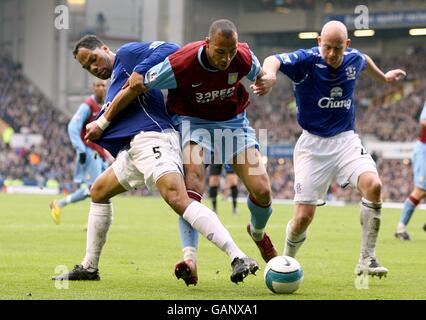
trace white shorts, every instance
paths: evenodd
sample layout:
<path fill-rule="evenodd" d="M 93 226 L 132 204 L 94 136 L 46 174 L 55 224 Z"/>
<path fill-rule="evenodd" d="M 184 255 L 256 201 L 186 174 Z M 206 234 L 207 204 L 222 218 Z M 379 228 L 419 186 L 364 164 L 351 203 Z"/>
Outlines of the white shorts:
<path fill-rule="evenodd" d="M 311 204 L 315 204 L 324 199 L 330 185 L 335 177 L 338 183 L 342 188 L 350 185 L 356 189 L 359 176 L 365 172 L 373 172 L 377 173 L 376 165 L 373 159 L 362 145 L 358 135 L 351 131 L 344 132 L 329 138 L 324 138 L 311 134 L 304 130 L 297 142 L 294 152 L 294 161 L 295 179 L 294 186 L 295 194 L 294 201 L 298 203 Z"/>
<path fill-rule="evenodd" d="M 120 184 L 127 190 L 146 187 L 151 190 L 158 179 L 166 173 L 175 172 L 183 175 L 182 160 L 182 155 L 179 140 L 179 132 L 172 130 L 161 132 L 142 132 L 133 137 L 128 150 L 121 151 L 112 165 L 114 172 Z"/>

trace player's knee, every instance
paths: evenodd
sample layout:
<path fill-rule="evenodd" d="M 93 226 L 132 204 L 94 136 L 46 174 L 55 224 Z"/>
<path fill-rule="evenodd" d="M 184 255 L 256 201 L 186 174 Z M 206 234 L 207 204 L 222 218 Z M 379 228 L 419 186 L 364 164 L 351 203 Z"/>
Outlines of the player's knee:
<path fill-rule="evenodd" d="M 258 203 L 263 204 L 268 204 L 271 202 L 272 198 L 272 194 L 270 186 L 266 184 L 261 183 L 257 184 L 252 188 L 251 189 L 251 194 Z"/>
<path fill-rule="evenodd" d="M 190 201 L 189 197 L 185 194 L 182 194 L 175 189 L 170 189 L 172 190 L 168 190 L 164 196 L 164 199 L 173 210 L 181 216 L 184 212 L 187 206 L 189 205 Z"/>
<path fill-rule="evenodd" d="M 370 179 L 365 185 L 365 192 L 364 190 L 365 196 L 366 198 L 371 201 L 373 201 L 375 198 L 380 197 L 381 192 L 382 188 L 382 182 L 377 178 L 373 179 Z"/>
<path fill-rule="evenodd" d="M 174 182 L 169 180 L 164 182 L 160 189 L 161 194 L 163 198 L 166 202 L 174 211 L 180 215 L 182 215 L 187 207 L 191 201 L 185 190 L 184 186 Z"/>
<path fill-rule="evenodd" d="M 187 189 L 196 191 L 197 192 L 201 194 L 205 193 L 204 192 L 204 176 L 195 170 L 194 172 L 185 172 L 185 184 Z"/>
<path fill-rule="evenodd" d="M 102 185 L 95 182 L 91 187 L 90 190 L 90 194 L 92 202 L 99 203 L 101 203 L 108 202 L 109 198 L 105 195 L 103 186 Z"/>

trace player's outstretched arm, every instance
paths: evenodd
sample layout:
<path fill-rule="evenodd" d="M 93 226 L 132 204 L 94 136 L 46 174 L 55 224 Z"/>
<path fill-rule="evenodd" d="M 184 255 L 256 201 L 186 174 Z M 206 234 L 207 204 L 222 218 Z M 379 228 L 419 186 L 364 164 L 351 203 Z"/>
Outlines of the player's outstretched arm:
<path fill-rule="evenodd" d="M 111 121 L 115 116 L 135 99 L 142 93 L 144 92 L 143 80 L 143 76 L 139 75 L 142 79 L 141 85 L 132 85 L 130 79 L 133 77 L 130 77 L 128 81 L 128 85 L 123 89 L 116 95 L 111 103 L 108 107 L 103 115 L 96 120 L 86 125 L 86 131 L 85 140 L 95 140 L 99 139 L 102 135 L 103 131 L 107 128 Z M 133 75 L 135 72 L 131 74 Z"/>
<path fill-rule="evenodd" d="M 405 71 L 401 69 L 397 69 L 391 70 L 385 73 L 382 72 L 368 55 L 365 55 L 367 62 L 367 67 L 365 71 L 368 76 L 375 80 L 379 82 L 386 83 L 392 83 L 397 81 L 406 76 L 406 72 Z"/>
<path fill-rule="evenodd" d="M 263 71 L 256 80 L 256 81 L 251 87 L 256 95 L 261 96 L 265 95 L 269 93 L 276 81 L 276 75 L 280 67 L 280 63 L 278 59 L 274 56 L 268 56 L 264 61 L 263 68 L 262 66 Z"/>
<path fill-rule="evenodd" d="M 86 148 L 83 141 L 81 137 L 81 131 L 84 125 L 89 118 L 91 114 L 91 109 L 86 103 L 82 103 L 76 112 L 71 119 L 67 126 L 68 132 L 69 137 L 72 145 L 78 154 L 84 153 Z"/>

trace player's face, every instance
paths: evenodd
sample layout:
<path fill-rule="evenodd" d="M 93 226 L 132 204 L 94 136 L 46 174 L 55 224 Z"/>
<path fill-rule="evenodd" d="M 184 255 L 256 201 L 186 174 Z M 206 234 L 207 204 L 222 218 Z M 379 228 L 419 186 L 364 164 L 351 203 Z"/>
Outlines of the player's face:
<path fill-rule="evenodd" d="M 109 51 L 108 47 L 104 46 L 100 48 L 97 48 L 93 50 L 85 48 L 80 48 L 76 57 L 76 58 L 83 68 L 90 72 L 90 73 L 96 77 L 104 80 L 109 79 L 112 73 L 113 63 Z"/>
<path fill-rule="evenodd" d="M 339 38 L 324 36 L 318 38 L 318 44 L 321 49 L 321 54 L 323 58 L 327 64 L 334 68 L 338 68 L 341 64 L 343 60 L 345 49 L 350 45 L 350 40 L 348 39 Z"/>
<path fill-rule="evenodd" d="M 104 80 L 98 80 L 93 83 L 93 92 L 94 94 L 98 100 L 104 100 L 106 92 L 106 81 Z"/>
<path fill-rule="evenodd" d="M 219 33 L 216 33 L 211 39 L 207 38 L 206 52 L 208 59 L 209 63 L 215 68 L 222 71 L 228 68 L 232 60 L 235 56 L 237 52 L 237 37 L 235 36 L 227 38 L 223 36 Z"/>

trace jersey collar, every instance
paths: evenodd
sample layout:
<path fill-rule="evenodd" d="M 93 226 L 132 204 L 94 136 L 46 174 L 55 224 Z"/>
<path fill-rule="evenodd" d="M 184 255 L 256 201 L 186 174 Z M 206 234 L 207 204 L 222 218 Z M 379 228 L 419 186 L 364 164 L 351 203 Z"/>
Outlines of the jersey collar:
<path fill-rule="evenodd" d="M 198 50 L 198 55 L 197 53 L 198 60 L 201 66 L 206 70 L 210 72 L 217 72 L 220 70 L 214 69 L 209 68 L 203 63 L 202 58 L 201 56 L 203 52 L 205 49 L 204 45 L 203 47 L 202 45 Z"/>

